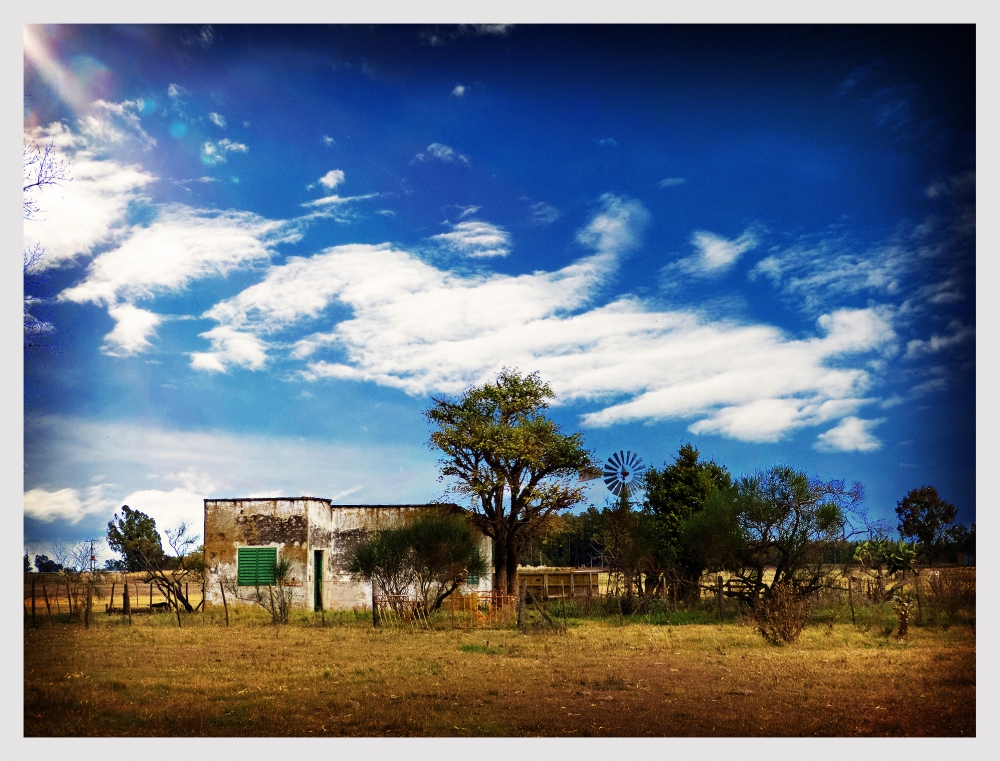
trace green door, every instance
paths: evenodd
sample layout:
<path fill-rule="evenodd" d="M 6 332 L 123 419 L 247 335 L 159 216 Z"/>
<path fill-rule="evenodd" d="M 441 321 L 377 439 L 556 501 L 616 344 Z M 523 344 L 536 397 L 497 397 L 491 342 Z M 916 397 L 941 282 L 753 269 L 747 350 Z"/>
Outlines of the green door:
<path fill-rule="evenodd" d="M 314 550 L 314 611 L 321 611 L 323 608 L 322 592 L 323 572 L 323 550 Z"/>

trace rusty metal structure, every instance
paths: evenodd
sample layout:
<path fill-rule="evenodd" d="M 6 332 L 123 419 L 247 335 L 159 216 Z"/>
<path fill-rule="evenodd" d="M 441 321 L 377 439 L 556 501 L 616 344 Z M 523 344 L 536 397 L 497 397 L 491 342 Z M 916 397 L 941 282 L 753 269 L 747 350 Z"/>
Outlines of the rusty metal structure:
<path fill-rule="evenodd" d="M 285 586 L 291 589 L 293 608 L 320 610 L 363 608 L 371 605 L 372 585 L 352 580 L 347 568 L 350 551 L 366 534 L 402 523 L 417 511 L 450 507 L 443 505 L 335 505 L 328 499 L 304 496 L 284 498 L 205 499 L 205 547 L 205 600 L 211 604 L 222 604 L 221 584 L 246 584 L 246 568 L 241 575 L 240 563 L 249 564 L 253 552 L 271 553 L 265 557 L 287 559 L 292 565 Z M 490 577 L 485 576 L 470 588 L 480 592 L 491 590 Z M 492 556 L 492 543 L 484 535 L 481 550 L 488 561 Z"/>

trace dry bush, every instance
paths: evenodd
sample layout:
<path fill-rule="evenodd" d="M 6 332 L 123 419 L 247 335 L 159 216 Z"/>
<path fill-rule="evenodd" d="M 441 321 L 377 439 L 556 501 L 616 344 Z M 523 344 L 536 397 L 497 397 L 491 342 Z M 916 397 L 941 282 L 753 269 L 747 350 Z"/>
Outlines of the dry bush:
<path fill-rule="evenodd" d="M 932 621 L 937 621 L 940 613 L 944 613 L 950 623 L 954 621 L 958 613 L 963 610 L 974 612 L 976 597 L 976 588 L 974 572 L 967 572 L 963 569 L 947 569 L 942 571 L 929 571 L 927 575 L 927 584 L 931 592 L 926 598 Z"/>
<path fill-rule="evenodd" d="M 787 584 L 777 584 L 773 587 L 771 596 L 762 601 L 754 618 L 756 627 L 767 640 L 777 644 L 793 642 L 799 637 L 806 625 L 809 613 L 810 603 L 806 596 Z"/>

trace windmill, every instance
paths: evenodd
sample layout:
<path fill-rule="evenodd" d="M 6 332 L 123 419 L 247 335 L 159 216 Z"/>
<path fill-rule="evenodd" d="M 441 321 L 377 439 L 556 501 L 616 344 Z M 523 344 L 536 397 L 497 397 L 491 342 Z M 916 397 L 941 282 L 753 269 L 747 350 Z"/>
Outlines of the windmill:
<path fill-rule="evenodd" d="M 640 486 L 643 473 L 647 467 L 642 464 L 642 458 L 630 451 L 620 451 L 609 456 L 604 466 L 603 475 L 606 486 L 616 497 L 620 497 L 624 494 L 625 498 Z"/>

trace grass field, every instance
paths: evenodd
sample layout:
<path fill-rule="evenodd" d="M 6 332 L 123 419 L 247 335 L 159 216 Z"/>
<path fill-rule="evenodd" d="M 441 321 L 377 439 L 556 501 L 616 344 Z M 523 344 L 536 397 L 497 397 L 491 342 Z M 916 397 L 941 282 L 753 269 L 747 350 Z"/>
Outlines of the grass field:
<path fill-rule="evenodd" d="M 369 619 L 351 613 L 327 616 L 326 627 L 311 613 L 295 612 L 291 625 L 272 627 L 258 611 L 238 611 L 227 629 L 219 609 L 185 616 L 183 629 L 166 613 L 137 618 L 131 628 L 124 619 L 97 614 L 91 627 L 57 621 L 25 630 L 24 733 L 28 736 L 973 736 L 976 730 L 975 628 L 969 625 L 911 627 L 909 637 L 900 642 L 874 627 L 865 632 L 842 621 L 810 626 L 794 645 L 780 647 L 768 644 L 750 627 L 739 623 L 671 625 L 571 619 L 565 632 L 522 634 L 514 630 L 372 629 Z"/>

